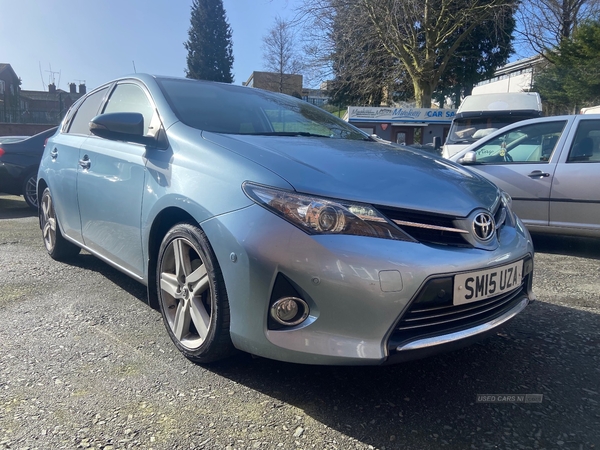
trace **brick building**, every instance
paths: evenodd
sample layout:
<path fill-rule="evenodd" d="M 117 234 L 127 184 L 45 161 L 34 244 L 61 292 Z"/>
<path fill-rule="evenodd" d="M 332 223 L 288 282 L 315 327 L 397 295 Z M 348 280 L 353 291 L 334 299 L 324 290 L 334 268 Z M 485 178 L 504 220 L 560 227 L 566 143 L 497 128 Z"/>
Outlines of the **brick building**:
<path fill-rule="evenodd" d="M 268 72 L 260 72 L 254 71 L 248 79 L 243 85 L 260 89 L 287 94 L 298 98 L 302 98 L 303 87 L 302 89 L 303 79 L 302 75 L 294 74 L 283 74 Z"/>
<path fill-rule="evenodd" d="M 61 89 L 57 89 L 54 83 L 48 84 L 48 91 L 23 90 L 20 88 L 21 80 L 13 69 L 10 64 L 0 63 L 0 135 L 26 135 L 33 134 L 58 124 L 70 106 L 86 92 L 85 84 L 80 84 L 78 91 L 76 83 L 70 83 L 68 92 Z"/>

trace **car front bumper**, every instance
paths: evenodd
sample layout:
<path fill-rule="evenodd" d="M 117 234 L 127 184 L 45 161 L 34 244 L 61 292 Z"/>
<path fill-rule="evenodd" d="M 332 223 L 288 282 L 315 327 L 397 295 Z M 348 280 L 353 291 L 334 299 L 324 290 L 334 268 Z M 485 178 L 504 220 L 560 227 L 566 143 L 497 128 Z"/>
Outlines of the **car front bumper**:
<path fill-rule="evenodd" d="M 213 247 L 223 273 L 231 310 L 231 338 L 237 348 L 256 355 L 291 362 L 313 364 L 370 365 L 414 359 L 468 343 L 492 331 L 520 312 L 533 297 L 531 290 L 531 274 L 533 266 L 533 249 L 529 235 L 521 223 L 515 228 L 505 226 L 500 231 L 500 246 L 492 251 L 471 248 L 423 244 L 355 236 L 337 235 L 310 236 L 256 204 L 246 208 L 213 218 L 201 224 Z M 411 310 L 411 306 L 428 285 L 436 280 L 451 280 L 455 274 L 497 267 L 523 259 L 531 262 L 520 287 L 476 315 L 461 312 L 459 320 L 446 324 L 430 323 L 417 333 L 402 331 L 402 320 Z M 310 307 L 310 315 L 304 323 L 285 329 L 273 329 L 269 325 L 269 311 L 275 285 L 282 275 Z"/>

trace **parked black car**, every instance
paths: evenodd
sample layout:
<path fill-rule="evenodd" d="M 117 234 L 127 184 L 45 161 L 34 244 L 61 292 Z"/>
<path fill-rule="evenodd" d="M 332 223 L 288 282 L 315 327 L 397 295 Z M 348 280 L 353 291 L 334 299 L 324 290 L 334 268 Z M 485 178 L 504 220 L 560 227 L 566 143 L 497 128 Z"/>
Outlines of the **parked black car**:
<path fill-rule="evenodd" d="M 16 195 L 23 195 L 26 202 L 32 208 L 37 209 L 38 205 L 36 186 L 38 169 L 46 141 L 51 136 L 56 132 L 57 127 L 52 128 L 30 137 L 21 141 L 6 143 L 0 143 L 0 192 Z"/>

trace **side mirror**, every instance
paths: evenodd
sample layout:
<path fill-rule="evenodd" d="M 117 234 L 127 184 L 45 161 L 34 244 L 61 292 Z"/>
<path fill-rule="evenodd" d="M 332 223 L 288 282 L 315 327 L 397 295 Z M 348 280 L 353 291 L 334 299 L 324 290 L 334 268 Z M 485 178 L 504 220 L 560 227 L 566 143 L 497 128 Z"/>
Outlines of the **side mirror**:
<path fill-rule="evenodd" d="M 144 120 L 143 115 L 139 113 L 121 112 L 117 113 L 112 113 L 102 114 L 95 117 L 90 121 L 89 128 L 92 134 L 106 139 L 138 143 L 145 145 L 152 145 L 156 144 L 156 140 L 151 137 L 144 136 Z"/>
<path fill-rule="evenodd" d="M 470 151 L 465 153 L 462 158 L 457 161 L 459 164 L 466 165 L 475 164 L 477 161 L 476 153 L 474 151 Z"/>

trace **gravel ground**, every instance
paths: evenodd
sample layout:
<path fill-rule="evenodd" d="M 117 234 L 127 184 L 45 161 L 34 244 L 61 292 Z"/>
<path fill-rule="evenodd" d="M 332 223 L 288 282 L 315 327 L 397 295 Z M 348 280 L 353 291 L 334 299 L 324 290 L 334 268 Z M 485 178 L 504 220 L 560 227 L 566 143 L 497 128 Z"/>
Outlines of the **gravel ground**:
<path fill-rule="evenodd" d="M 600 243 L 594 240 L 536 237 L 535 291 L 539 300 L 496 335 L 463 350 L 405 364 L 383 367 L 324 367 L 287 364 L 241 354 L 225 362 L 205 367 L 190 363 L 174 349 L 162 324 L 160 314 L 145 304 L 145 288 L 90 255 L 83 254 L 70 265 L 54 262 L 45 254 L 37 221 L 18 197 L 0 196 L 0 449 L 374 449 L 587 449 L 600 447 Z M 541 403 L 477 403 L 477 394 L 543 394 Z"/>

